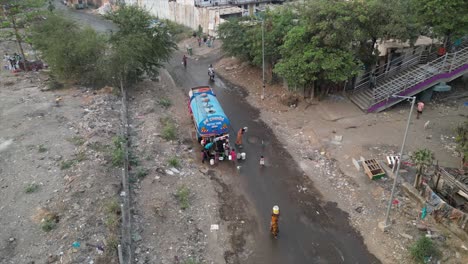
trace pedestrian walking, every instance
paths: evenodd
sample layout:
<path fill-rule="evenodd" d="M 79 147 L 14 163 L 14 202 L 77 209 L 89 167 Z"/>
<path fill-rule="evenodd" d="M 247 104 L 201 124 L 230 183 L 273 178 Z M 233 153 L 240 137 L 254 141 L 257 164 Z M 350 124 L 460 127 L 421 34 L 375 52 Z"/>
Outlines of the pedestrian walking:
<path fill-rule="evenodd" d="M 420 100 L 417 104 L 417 117 L 415 118 L 419 119 L 420 115 L 422 115 L 422 114 L 424 107 L 424 103 L 421 101 Z"/>
<path fill-rule="evenodd" d="M 243 134 L 247 131 L 247 127 L 246 127 L 239 129 L 239 130 L 237 134 L 236 142 L 235 142 L 240 148 L 242 144 Z"/>
<path fill-rule="evenodd" d="M 200 37 L 198 37 L 197 41 L 198 39 L 198 44 L 200 48 L 201 46 L 201 42 L 202 42 Z"/>
<path fill-rule="evenodd" d="M 279 232 L 279 225 L 278 225 L 280 213 L 279 210 L 279 206 L 275 205 L 273 208 L 271 217 L 270 230 L 270 231 L 276 240 Z"/>

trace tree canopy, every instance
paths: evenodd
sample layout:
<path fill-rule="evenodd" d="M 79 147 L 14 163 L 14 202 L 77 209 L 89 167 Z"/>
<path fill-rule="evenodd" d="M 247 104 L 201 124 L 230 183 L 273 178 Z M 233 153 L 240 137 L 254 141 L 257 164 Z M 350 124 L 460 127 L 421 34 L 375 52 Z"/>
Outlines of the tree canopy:
<path fill-rule="evenodd" d="M 59 15 L 51 14 L 43 22 L 38 24 L 32 28 L 31 35 L 31 39 L 35 48 L 41 51 L 43 56 L 55 74 L 60 77 L 66 79 L 71 79 L 86 83 L 86 82 L 93 83 L 96 77 L 95 73 L 100 69 L 96 69 L 100 57 L 104 56 L 105 46 L 105 38 L 97 33 L 89 27 L 81 28 L 74 22 Z"/>
<path fill-rule="evenodd" d="M 394 39 L 413 44 L 422 33 L 433 33 L 428 36 L 460 36 L 466 34 L 468 29 L 467 2 L 462 0 L 447 1 L 439 0 L 373 0 L 353 1 L 331 0 L 316 0 L 312 1 L 303 1 L 266 11 L 258 17 L 232 19 L 220 25 L 218 31 L 223 42 L 223 50 L 228 54 L 250 62 L 255 65 L 261 65 L 262 60 L 261 29 L 261 19 L 265 25 L 265 61 L 274 72 L 287 80 L 290 88 L 299 88 L 314 84 L 338 84 L 358 73 L 357 67 L 363 64 L 368 71 L 377 63 L 378 50 L 376 48 L 377 41 Z"/>
<path fill-rule="evenodd" d="M 31 23 L 35 21 L 39 18 L 44 14 L 46 0 L 0 0 L 2 8 L 0 9 L 4 18 L 2 22 L 2 28 L 10 28 L 12 29 L 18 45 L 19 51 L 23 58 L 26 59 L 22 44 L 26 36 L 24 35 L 24 31 L 19 30 L 26 27 Z"/>
<path fill-rule="evenodd" d="M 422 25 L 426 26 L 432 32 L 435 37 L 445 37 L 446 42 L 450 42 L 451 38 L 458 38 L 468 34 L 468 1 L 464 0 L 411 0 L 412 5 L 414 6 L 415 14 Z"/>
<path fill-rule="evenodd" d="M 152 76 L 157 74 L 157 70 L 161 67 L 163 62 L 167 61 L 172 53 L 176 48 L 176 44 L 171 37 L 167 27 L 160 23 L 156 23 L 152 16 L 146 11 L 139 7 L 131 5 L 124 5 L 116 11 L 108 15 L 108 18 L 118 25 L 119 30 L 110 36 L 110 54 L 108 58 L 113 73 L 117 72 L 121 74 L 120 78 L 126 83 L 132 83 L 136 81 L 144 74 Z"/>
<path fill-rule="evenodd" d="M 122 6 L 119 10 L 109 15 L 109 18 L 119 26 L 119 30 L 109 35 L 98 33 L 90 27 L 80 27 L 74 22 L 58 14 L 48 14 L 46 19 L 35 25 L 32 29 L 31 39 L 35 47 L 40 51 L 54 73 L 62 79 L 72 79 L 85 84 L 92 84 L 105 83 L 118 86 L 122 83 L 128 86 L 136 82 L 145 74 L 151 76 L 157 74 L 157 70 L 161 67 L 163 62 L 169 59 L 172 52 L 176 46 L 167 28 L 162 23 L 155 25 L 153 19 L 146 11 L 134 6 Z"/>

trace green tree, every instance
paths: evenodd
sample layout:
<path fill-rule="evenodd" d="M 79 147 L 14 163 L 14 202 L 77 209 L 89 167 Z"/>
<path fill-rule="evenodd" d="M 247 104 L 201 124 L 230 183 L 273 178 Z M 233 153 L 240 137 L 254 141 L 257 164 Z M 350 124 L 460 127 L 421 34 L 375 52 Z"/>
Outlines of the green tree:
<path fill-rule="evenodd" d="M 455 140 L 457 144 L 457 150 L 462 158 L 461 163 L 461 169 L 463 169 L 466 165 L 467 167 L 468 147 L 468 121 L 467 121 L 457 127 L 456 130 L 456 136 Z"/>
<path fill-rule="evenodd" d="M 433 152 L 427 149 L 421 149 L 417 151 L 412 154 L 411 159 L 417 166 L 417 173 L 415 178 L 414 187 L 418 188 L 421 178 L 424 169 L 431 165 L 432 165 L 434 159 L 433 154 Z"/>
<path fill-rule="evenodd" d="M 136 82 L 145 74 L 151 76 L 156 75 L 163 62 L 167 61 L 176 47 L 176 45 L 168 31 L 167 27 L 152 24 L 153 18 L 148 12 L 136 6 L 131 6 L 123 5 L 116 11 L 108 15 L 108 18 L 119 26 L 119 30 L 111 35 L 110 40 L 111 44 L 108 56 L 105 62 L 109 66 L 107 74 L 116 76 L 115 81 L 126 85 L 130 85 Z"/>
<path fill-rule="evenodd" d="M 265 13 L 261 14 L 263 20 L 264 34 L 264 54 L 267 74 L 269 75 L 270 80 L 272 79 L 273 69 L 281 58 L 281 47 L 284 43 L 287 34 L 294 26 L 297 16 L 291 8 L 278 8 L 273 10 L 267 10 Z M 252 28 L 252 43 L 250 53 L 252 57 L 252 63 L 255 65 L 261 66 L 263 57 L 262 48 L 262 22 L 258 21 L 256 26 Z"/>
<path fill-rule="evenodd" d="M 352 45 L 353 36 L 356 26 L 352 23 L 354 15 L 349 2 L 338 0 L 316 0 L 318 1 L 308 2 L 300 8 L 300 21 L 287 33 L 285 41 L 281 48 L 281 54 L 282 58 L 275 67 L 274 71 L 287 80 L 290 87 L 300 88 L 304 88 L 304 96 L 306 96 L 307 92 L 310 88 L 313 98 L 315 89 L 322 94 L 327 93 L 327 88 L 332 84 L 336 84 L 342 82 L 357 73 L 357 68 L 360 63 L 355 58 Z"/>
<path fill-rule="evenodd" d="M 415 14 L 420 22 L 425 26 L 429 28 L 430 31 L 434 33 L 434 37 L 443 37 L 445 46 L 450 45 L 452 39 L 464 36 L 468 33 L 468 2 L 465 0 L 412 0 L 411 2 L 414 6 Z"/>
<path fill-rule="evenodd" d="M 366 0 L 364 1 L 354 1 L 350 3 L 352 10 L 355 15 L 352 24 L 356 25 L 354 33 L 354 41 L 356 48 L 357 56 L 364 64 L 368 70 L 375 64 L 378 56 L 378 50 L 374 48 L 378 40 L 398 39 L 403 42 L 409 40 L 412 44 L 420 34 L 420 28 L 415 18 L 412 14 L 414 13 L 413 6 L 406 0 Z"/>
<path fill-rule="evenodd" d="M 251 17 L 235 18 L 221 24 L 218 29 L 219 35 L 222 40 L 222 49 L 229 55 L 234 56 L 258 66 L 262 65 L 264 56 L 268 73 L 272 74 L 272 70 L 274 66 L 281 58 L 280 49 L 284 42 L 286 34 L 294 26 L 294 20 L 298 16 L 289 8 L 278 8 L 274 10 L 268 10 L 260 15 L 256 18 Z M 262 26 L 264 31 L 264 54 L 262 48 Z"/>
<path fill-rule="evenodd" d="M 3 25 L 13 29 L 19 51 L 21 54 L 22 58 L 26 60 L 23 45 L 24 36 L 21 31 L 26 25 L 35 20 L 42 14 L 43 9 L 45 6 L 45 0 L 0 0 L 2 7 L 2 14 L 7 22 Z"/>
<path fill-rule="evenodd" d="M 51 14 L 44 20 L 40 23 L 37 23 L 31 30 L 31 40 L 35 48 L 40 51 L 52 70 L 59 78 L 73 80 L 85 84 L 93 84 L 101 79 L 101 68 L 98 61 L 105 55 L 106 45 L 106 37 L 97 33 L 90 27 L 81 28 L 74 22 L 60 15 Z"/>
<path fill-rule="evenodd" d="M 253 45 L 254 39 L 250 38 L 257 32 L 254 27 L 258 22 L 248 20 L 247 18 L 233 18 L 219 25 L 218 30 L 220 39 L 222 39 L 222 48 L 224 52 L 228 55 L 235 56 L 240 59 L 252 62 L 254 57 L 251 51 L 251 46 Z"/>

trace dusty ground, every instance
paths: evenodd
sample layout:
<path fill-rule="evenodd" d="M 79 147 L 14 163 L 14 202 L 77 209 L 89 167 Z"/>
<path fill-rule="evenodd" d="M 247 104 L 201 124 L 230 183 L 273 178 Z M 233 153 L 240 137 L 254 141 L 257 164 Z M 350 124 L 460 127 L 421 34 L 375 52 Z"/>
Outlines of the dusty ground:
<path fill-rule="evenodd" d="M 121 104 L 111 88 L 95 91 L 70 85 L 61 90 L 43 91 L 46 87 L 47 73 L 21 73 L 14 75 L 6 71 L 1 73 L 0 108 L 1 117 L 0 138 L 0 225 L 0 263 L 117 263 L 116 246 L 119 240 L 119 217 L 120 170 L 112 167 L 113 141 L 119 129 L 119 113 Z M 200 166 L 198 153 L 192 147 L 189 131 L 193 126 L 186 112 L 186 97 L 163 72 L 160 82 L 145 81 L 130 92 L 129 112 L 131 125 L 131 187 L 133 191 L 133 224 L 132 236 L 137 263 L 204 263 L 241 263 L 237 252 L 248 243 L 244 238 L 248 228 L 237 228 L 248 224 L 249 219 L 238 219 L 235 215 L 242 215 L 245 201 L 231 189 L 228 174 Z M 164 118 L 170 118 L 176 126 L 177 139 L 168 141 L 161 138 Z M 187 208 L 183 209 L 180 194 L 186 188 Z M 168 163 L 173 157 L 181 164 L 176 168 Z M 167 99 L 172 106 L 164 107 L 159 99 Z M 46 220 L 51 230 L 46 232 L 41 229 Z M 59 106 L 55 106 L 55 99 L 59 95 L 62 99 Z"/>
<path fill-rule="evenodd" d="M 334 95 L 320 102 L 300 102 L 297 108 L 291 108 L 280 103 L 287 93 L 280 85 L 267 85 L 266 99 L 261 101 L 261 70 L 249 66 L 233 58 L 224 58 L 215 65 L 217 72 L 230 82 L 247 89 L 249 102 L 260 109 L 262 118 L 269 125 L 288 148 L 292 155 L 321 191 L 326 199 L 336 202 L 340 208 L 349 213 L 351 222 L 361 232 L 370 251 L 376 255 L 383 263 L 411 263 L 408 252 L 409 247 L 423 233 L 417 230 L 415 226 L 421 208 L 410 200 L 398 189 L 396 197 L 400 203 L 400 207 L 392 211 L 393 226 L 389 233 L 383 234 L 377 227 L 377 223 L 383 220 L 391 188 L 392 180 L 385 178 L 379 181 L 371 181 L 362 172 L 358 172 L 353 165 L 352 158 L 359 159 L 360 156 L 384 160 L 386 155 L 398 153 L 403 136 L 409 105 L 401 104 L 383 113 L 366 115 L 344 97 Z M 466 109 L 461 101 L 451 100 L 450 104 L 442 103 L 427 104 L 422 118 L 418 120 L 413 119 L 408 138 L 407 150 L 414 151 L 424 146 L 432 150 L 440 165 L 454 167 L 459 166 L 459 158 L 454 151 L 453 130 L 456 125 L 466 119 Z M 443 241 L 436 241 L 443 249 L 443 263 L 467 263 L 468 253 L 462 246 L 467 243 L 432 222 L 430 224 L 444 237 Z M 413 168 L 402 167 L 402 176 L 410 181 Z M 462 83 L 457 85 L 458 91 L 466 89 Z M 430 120 L 429 128 L 424 130 L 424 124 Z M 342 140 L 338 139 L 334 136 L 342 136 Z"/>
<path fill-rule="evenodd" d="M 95 93 L 84 88 L 72 87 L 54 91 L 41 91 L 45 86 L 46 75 L 40 72 L 12 74 L 3 70 L 1 79 L 0 100 L 0 114 L 1 118 L 0 137 L 0 183 L 1 187 L 0 198 L 0 263 L 53 263 L 59 261 L 67 263 L 116 263 L 115 247 L 118 240 L 117 233 L 119 204 L 116 200 L 120 187 L 119 178 L 110 165 L 107 145 L 118 128 L 118 111 L 120 107 L 115 96 L 106 91 L 99 91 Z M 57 96 L 63 97 L 59 107 L 54 104 Z M 100 252 L 98 246 L 105 251 Z"/>
<path fill-rule="evenodd" d="M 138 161 L 138 165 L 132 168 L 134 197 L 135 241 L 137 263 L 239 263 L 238 257 L 233 252 L 244 246 L 243 233 L 238 233 L 236 226 L 246 223 L 248 219 L 239 220 L 234 216 L 244 214 L 235 210 L 243 210 L 243 199 L 233 192 L 230 186 L 230 176 L 225 167 L 222 174 L 218 170 L 209 168 L 207 164 L 201 166 L 198 146 L 194 146 L 189 132 L 194 127 L 187 113 L 187 96 L 175 85 L 166 72 L 163 71 L 159 82 L 144 81 L 130 92 L 129 112 L 131 124 L 131 140 L 132 152 Z M 176 136 L 174 140 L 164 140 L 165 123 L 167 120 L 176 125 Z M 185 205 L 180 196 L 185 188 L 187 201 Z M 171 164 L 171 160 L 177 160 L 178 165 Z M 213 225 L 217 225 L 220 229 L 215 230 Z M 146 171 L 145 176 L 140 171 Z M 243 228 L 241 232 L 249 229 Z"/>
<path fill-rule="evenodd" d="M 111 167 L 112 141 L 118 130 L 120 105 L 109 89 L 94 93 L 85 88 L 71 87 L 57 91 L 41 91 L 46 77 L 41 74 L 33 73 L 13 75 L 2 71 L 0 95 L 0 238 L 0 263 L 96 263 L 116 263 L 115 246 L 118 240 L 118 196 L 120 188 L 120 172 Z M 192 125 L 186 114 L 186 95 L 179 92 L 173 83 L 163 75 L 159 82 L 146 81 L 130 93 L 131 149 L 133 154 L 132 177 L 134 228 L 132 235 L 137 263 L 242 263 L 242 257 L 233 253 L 251 243 L 247 238 L 249 219 L 239 219 L 236 215 L 246 215 L 241 210 L 245 202 L 241 196 L 235 198 L 230 182 L 230 175 L 199 165 L 198 156 L 187 133 Z M 391 181 L 370 182 L 364 175 L 354 169 L 350 159 L 361 157 L 382 159 L 387 153 L 397 153 L 401 141 L 407 108 L 402 106 L 382 114 L 363 115 L 357 108 L 342 97 L 336 96 L 318 104 L 300 103 L 298 108 L 289 108 L 277 102 L 284 92 L 283 88 L 267 86 L 269 97 L 264 101 L 260 100 L 260 72 L 227 58 L 216 66 L 218 72 L 230 77 L 230 81 L 247 88 L 250 92 L 249 101 L 262 110 L 262 118 L 271 126 L 306 172 L 321 169 L 320 173 L 309 173 L 317 187 L 329 199 L 348 212 L 353 223 L 363 235 L 370 250 L 385 263 L 409 263 L 407 248 L 421 234 L 413 227 L 419 211 L 402 193 L 397 195 L 401 205 L 392 216 L 396 221 L 390 233 L 385 235 L 376 229 L 377 222 L 382 220 Z M 453 153 L 452 126 L 465 117 L 459 116 L 467 111 L 453 101 L 450 105 L 428 105 L 422 119 L 413 122 L 409 145 L 411 151 L 424 144 L 434 150 L 442 165 L 454 166 L 459 164 Z M 466 263 L 466 252 L 460 247 L 463 243 L 445 231 L 440 231 L 448 240 L 439 242 L 445 250 L 443 263 Z M 169 142 L 161 137 L 164 117 L 172 119 L 176 125 L 177 139 Z M 195 39 L 179 44 L 182 50 L 187 43 L 197 49 L 194 59 L 219 49 L 219 41 L 214 48 L 196 48 Z M 77 17 L 92 24 L 101 24 L 92 17 Z M 173 104 L 166 108 L 158 102 L 165 97 Z M 60 107 L 54 107 L 54 100 L 59 94 L 63 99 Z M 180 162 L 176 169 L 168 162 L 174 157 Z M 423 130 L 423 125 L 428 119 L 432 121 L 429 130 Z M 343 135 L 343 141 L 333 143 L 334 135 Z M 181 197 L 187 198 L 187 208 L 182 209 Z M 210 230 L 213 224 L 219 225 L 219 230 Z M 42 231 L 41 226 L 52 228 L 49 232 Z M 111 26 L 103 25 L 100 31 L 106 31 Z M 73 242 L 81 242 L 79 247 L 72 247 Z"/>

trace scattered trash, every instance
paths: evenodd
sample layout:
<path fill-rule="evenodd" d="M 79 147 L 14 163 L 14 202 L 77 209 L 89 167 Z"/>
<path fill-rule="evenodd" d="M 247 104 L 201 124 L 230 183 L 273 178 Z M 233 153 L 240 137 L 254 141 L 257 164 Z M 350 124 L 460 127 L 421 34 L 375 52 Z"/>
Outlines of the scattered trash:
<path fill-rule="evenodd" d="M 421 213 L 421 219 L 424 220 L 427 215 L 427 208 L 428 207 L 424 206 Z"/>
<path fill-rule="evenodd" d="M 77 248 L 79 248 L 81 244 L 79 243 L 81 242 L 76 241 L 72 243 L 72 247 Z"/>
<path fill-rule="evenodd" d="M 57 255 L 55 255 L 49 254 L 47 259 L 47 263 L 49 264 L 57 262 L 59 259 Z"/>
<path fill-rule="evenodd" d="M 217 224 L 212 224 L 210 228 L 210 231 L 214 231 L 219 230 L 219 225 Z"/>
<path fill-rule="evenodd" d="M 423 231 L 429 230 L 428 229 L 428 228 L 426 224 L 422 223 L 418 223 L 416 226 L 418 230 Z"/>
<path fill-rule="evenodd" d="M 132 236 L 133 241 L 137 242 L 141 240 L 142 240 L 142 238 L 140 234 L 136 233 L 135 232 Z"/>
<path fill-rule="evenodd" d="M 413 239 L 413 236 L 409 235 L 405 233 L 400 233 L 401 236 L 411 240 Z"/>
<path fill-rule="evenodd" d="M 296 187 L 298 188 L 298 191 L 299 193 L 304 192 L 305 193 L 306 192 L 308 188 L 306 187 L 301 186 L 297 185 Z"/>
<path fill-rule="evenodd" d="M 428 120 L 424 125 L 424 129 L 430 128 L 429 127 L 430 121 Z"/>

